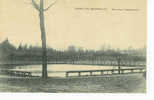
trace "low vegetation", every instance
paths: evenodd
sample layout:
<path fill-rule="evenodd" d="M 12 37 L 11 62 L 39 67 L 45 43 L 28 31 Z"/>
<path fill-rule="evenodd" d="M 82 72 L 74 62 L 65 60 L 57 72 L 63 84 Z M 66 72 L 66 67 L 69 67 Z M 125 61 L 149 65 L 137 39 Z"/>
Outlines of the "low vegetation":
<path fill-rule="evenodd" d="M 88 77 L 84 77 L 58 78 L 49 78 L 45 80 L 41 78 L 0 78 L 0 91 L 3 92 L 42 92 L 61 93 L 71 93 L 69 92 L 76 93 L 80 92 L 83 93 L 145 93 L 146 91 L 146 81 L 142 74 L 130 74 L 128 75 L 116 75 L 110 76 Z"/>

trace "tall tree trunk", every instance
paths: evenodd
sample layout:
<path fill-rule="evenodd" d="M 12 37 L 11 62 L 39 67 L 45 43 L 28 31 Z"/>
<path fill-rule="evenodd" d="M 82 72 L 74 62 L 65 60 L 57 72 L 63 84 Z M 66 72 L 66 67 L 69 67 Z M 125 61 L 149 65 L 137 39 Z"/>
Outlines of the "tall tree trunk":
<path fill-rule="evenodd" d="M 46 34 L 45 30 L 44 17 L 44 1 L 42 0 L 40 0 L 40 13 L 39 11 L 40 23 L 41 34 L 42 46 L 42 78 L 47 78 L 48 77 L 47 72 L 47 60 L 46 47 Z"/>
<path fill-rule="evenodd" d="M 46 8 L 44 10 L 44 0 L 40 0 L 40 6 L 34 1 L 36 0 L 32 0 L 32 4 L 34 8 L 38 11 L 39 11 L 40 23 L 41 36 L 42 44 L 42 78 L 47 78 L 48 77 L 47 70 L 47 58 L 46 43 L 46 34 L 45 30 L 44 17 L 44 12 L 48 10 L 55 4 L 57 0 L 51 4 Z"/>

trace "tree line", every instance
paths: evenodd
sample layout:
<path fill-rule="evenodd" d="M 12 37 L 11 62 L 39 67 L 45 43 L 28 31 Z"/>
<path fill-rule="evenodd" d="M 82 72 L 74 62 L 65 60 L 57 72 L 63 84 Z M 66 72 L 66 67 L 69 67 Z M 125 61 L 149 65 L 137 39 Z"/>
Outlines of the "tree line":
<path fill-rule="evenodd" d="M 139 49 L 141 50 L 134 49 L 118 50 L 110 49 L 92 50 L 85 50 L 82 48 L 78 48 L 74 46 L 69 46 L 67 50 L 58 50 L 51 48 L 47 48 L 47 61 L 50 62 L 67 62 L 84 61 L 115 61 L 118 55 L 119 56 L 123 59 L 122 60 L 139 62 L 145 62 L 146 60 L 146 54 L 145 49 Z M 42 51 L 41 47 L 37 46 L 20 45 L 17 47 L 16 47 L 10 43 L 8 39 L 7 39 L 1 43 L 0 44 L 0 61 L 40 61 L 41 63 L 42 59 Z"/>

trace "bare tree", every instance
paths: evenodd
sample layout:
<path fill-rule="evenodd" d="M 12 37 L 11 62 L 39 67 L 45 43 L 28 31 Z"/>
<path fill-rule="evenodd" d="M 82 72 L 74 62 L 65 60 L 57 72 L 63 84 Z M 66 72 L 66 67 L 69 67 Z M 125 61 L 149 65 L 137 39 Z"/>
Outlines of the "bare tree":
<path fill-rule="evenodd" d="M 46 36 L 45 25 L 44 20 L 45 20 L 44 16 L 44 12 L 48 10 L 55 4 L 57 0 L 49 5 L 47 8 L 44 8 L 44 0 L 40 0 L 40 4 L 39 2 L 40 5 L 39 5 L 34 1 L 36 0 L 32 0 L 32 4 L 34 7 L 39 13 L 40 23 L 41 36 L 42 44 L 42 78 L 47 78 L 48 77 L 47 70 L 47 60 L 46 45 Z"/>

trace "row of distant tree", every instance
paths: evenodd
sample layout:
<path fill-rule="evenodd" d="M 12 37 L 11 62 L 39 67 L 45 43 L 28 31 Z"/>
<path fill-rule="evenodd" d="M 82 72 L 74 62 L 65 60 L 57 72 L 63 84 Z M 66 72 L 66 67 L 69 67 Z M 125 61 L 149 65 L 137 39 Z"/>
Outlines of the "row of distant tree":
<path fill-rule="evenodd" d="M 82 48 L 78 48 L 74 46 L 69 46 L 67 50 L 57 50 L 52 48 L 48 48 L 47 51 L 47 55 L 48 61 L 84 61 L 103 60 L 109 60 L 111 61 L 116 60 L 116 57 L 119 56 L 123 59 L 127 60 L 136 61 L 146 61 L 146 50 L 145 48 L 139 49 L 134 49 L 130 48 L 125 50 L 114 49 L 108 48 L 104 48 L 100 50 L 86 50 Z M 42 51 L 41 47 L 37 46 L 33 46 L 23 45 L 20 44 L 17 48 L 13 45 L 10 43 L 8 39 L 7 39 L 1 43 L 0 44 L 0 61 L 41 61 L 42 59 L 42 55 L 41 51 Z"/>

